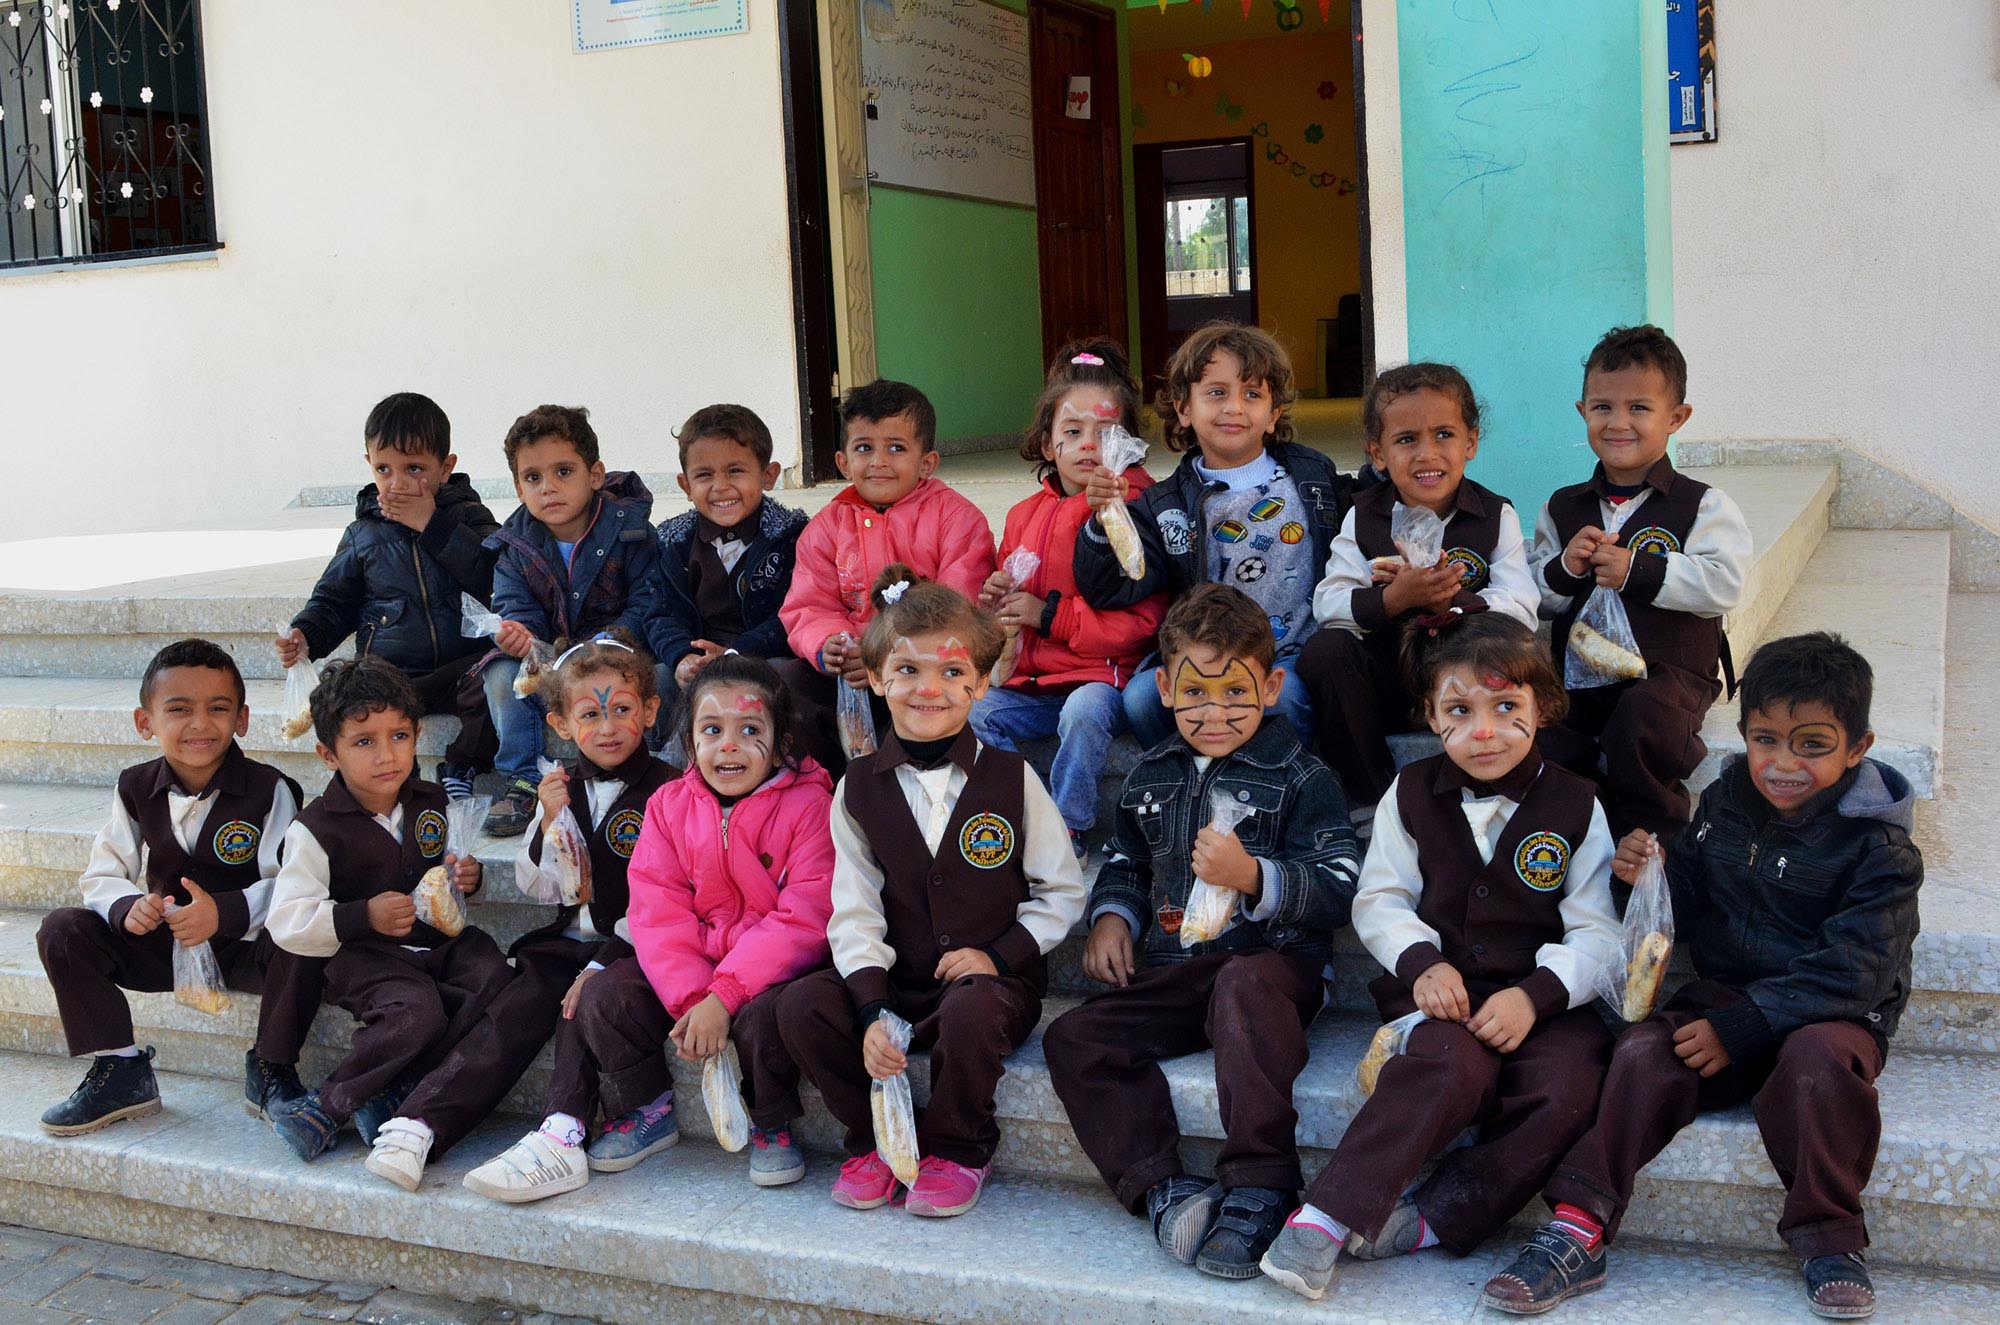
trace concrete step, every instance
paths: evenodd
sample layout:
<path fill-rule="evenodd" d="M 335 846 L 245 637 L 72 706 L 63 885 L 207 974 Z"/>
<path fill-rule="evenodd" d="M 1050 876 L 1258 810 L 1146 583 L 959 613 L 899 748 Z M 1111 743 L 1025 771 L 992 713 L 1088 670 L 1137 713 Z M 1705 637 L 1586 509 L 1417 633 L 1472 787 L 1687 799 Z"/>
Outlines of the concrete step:
<path fill-rule="evenodd" d="M 1786 468 L 1724 465 L 1686 470 L 1689 475 L 1728 494 L 1742 512 L 1753 536 L 1754 558 L 1738 608 L 1727 617 L 1724 627 L 1741 657 L 1767 634 L 1773 617 L 1827 533 L 1830 508 L 1838 492 L 1838 467 L 1804 465 Z"/>
<path fill-rule="evenodd" d="M 993 1181 L 976 1210 L 948 1224 L 911 1219 L 892 1209 L 853 1213 L 827 1200 L 832 1164 L 816 1161 L 803 1183 L 761 1190 L 746 1182 L 743 1159 L 693 1139 L 647 1163 L 644 1175 L 601 1175 L 580 1192 L 527 1207 L 500 1208 L 462 1189 L 462 1174 L 517 1139 L 515 1124 L 490 1124 L 431 1167 L 415 1197 L 365 1173 L 354 1143 L 310 1166 L 298 1165 L 261 1126 L 244 1117 L 228 1084 L 166 1075 L 162 1115 L 54 1143 L 35 1127 L 38 1109 L 74 1084 L 71 1064 L 5 1057 L 0 1072 L 10 1088 L 0 1114 L 0 1219 L 262 1268 L 316 1267 L 315 1273 L 365 1280 L 392 1257 L 399 1287 L 638 1325 L 667 1321 L 939 1322 L 943 1325 L 1037 1325 L 1089 1320 L 1099 1325 L 1158 1325 L 1159 1321 L 1421 1323 L 1475 1318 L 1480 1285 L 1514 1256 L 1516 1242 L 1503 1236 L 1462 1261 L 1437 1253 L 1376 1264 L 1344 1264 L 1327 1301 L 1310 1305 L 1264 1279 L 1233 1285 L 1165 1261 L 1144 1227 L 1095 1186 L 1007 1175 Z M 1692 1321 L 1806 1320 L 1796 1268 L 1765 1235 L 1758 1254 L 1635 1243 L 1616 1248 L 1608 1287 L 1563 1308 L 1563 1320 L 1582 1325 L 1658 1321 L 1664 1312 Z M 1979 1322 L 2000 1315 L 2000 1286 L 1978 1275 L 1880 1265 L 1881 1321 Z"/>

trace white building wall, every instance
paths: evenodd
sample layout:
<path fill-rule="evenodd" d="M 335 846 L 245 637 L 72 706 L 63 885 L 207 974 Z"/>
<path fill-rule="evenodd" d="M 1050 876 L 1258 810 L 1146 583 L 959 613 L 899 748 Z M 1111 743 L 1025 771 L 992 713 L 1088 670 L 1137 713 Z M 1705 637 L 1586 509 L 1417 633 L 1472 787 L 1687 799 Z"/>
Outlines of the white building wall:
<path fill-rule="evenodd" d="M 1835 438 L 1930 487 L 1976 519 L 2000 527 L 2000 464 L 1995 464 L 1993 387 L 2000 373 L 2000 123 L 2000 9 L 1968 0 L 1732 0 L 1717 5 L 1720 142 L 1672 149 L 1676 335 L 1690 359 L 1693 418 L 1682 436 L 1708 438 Z"/>
<path fill-rule="evenodd" d="M 0 438 L 8 481 L 0 484 L 0 538 L 226 523 L 282 507 L 305 485 L 364 482 L 360 428 L 375 399 L 402 388 L 432 394 L 451 416 L 461 469 L 481 478 L 505 473 L 498 442 L 514 416 L 541 402 L 588 405 L 611 467 L 675 470 L 672 430 L 697 405 L 728 399 L 753 406 L 772 426 L 782 464 L 796 464 L 799 446 L 777 36 L 769 6 L 753 5 L 749 34 L 580 55 L 572 53 L 567 4 L 552 0 L 357 0 L 339 6 L 214 0 L 203 7 L 215 193 L 223 251 L 211 261 L 0 276 Z"/>

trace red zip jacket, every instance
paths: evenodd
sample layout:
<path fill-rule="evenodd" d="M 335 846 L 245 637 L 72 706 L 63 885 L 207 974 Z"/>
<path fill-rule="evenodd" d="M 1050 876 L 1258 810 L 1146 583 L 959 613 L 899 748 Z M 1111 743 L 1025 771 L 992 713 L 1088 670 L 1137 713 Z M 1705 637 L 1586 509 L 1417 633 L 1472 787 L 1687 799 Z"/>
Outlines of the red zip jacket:
<path fill-rule="evenodd" d="M 1051 476 L 1034 494 L 1009 510 L 1000 545 L 1000 561 L 1017 548 L 1027 548 L 1042 560 L 1025 591 L 1044 599 L 1052 589 L 1062 594 L 1047 636 L 1032 628 L 1023 630 L 1020 657 L 1005 687 L 1030 692 L 1070 689 L 1095 680 L 1123 687 L 1139 662 L 1152 651 L 1167 604 L 1165 593 L 1155 594 L 1129 609 L 1109 610 L 1089 606 L 1078 589 L 1073 564 L 1079 530 L 1092 513 L 1083 494 L 1064 497 L 1057 478 Z M 1124 473 L 1134 497 L 1154 482 L 1142 467 L 1134 466 Z"/>

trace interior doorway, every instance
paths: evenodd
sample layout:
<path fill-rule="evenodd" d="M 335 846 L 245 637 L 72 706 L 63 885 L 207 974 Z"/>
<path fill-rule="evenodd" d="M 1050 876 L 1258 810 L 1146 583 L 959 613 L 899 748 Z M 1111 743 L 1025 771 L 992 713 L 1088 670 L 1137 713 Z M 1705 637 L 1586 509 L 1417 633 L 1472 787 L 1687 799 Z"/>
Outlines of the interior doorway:
<path fill-rule="evenodd" d="M 1246 137 L 1202 141 L 1140 145 L 1134 151 L 1134 204 L 1137 215 L 1141 366 L 1149 395 L 1159 386 L 1166 360 L 1192 330 L 1211 320 L 1258 323 L 1251 143 Z"/>

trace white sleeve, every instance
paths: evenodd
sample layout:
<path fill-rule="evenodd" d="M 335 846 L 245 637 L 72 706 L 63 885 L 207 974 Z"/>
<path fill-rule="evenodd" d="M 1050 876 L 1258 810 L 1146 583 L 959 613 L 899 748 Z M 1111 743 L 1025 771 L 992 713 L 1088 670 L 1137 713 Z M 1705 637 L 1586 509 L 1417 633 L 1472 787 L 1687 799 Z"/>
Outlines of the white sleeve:
<path fill-rule="evenodd" d="M 1017 908 L 1017 920 L 1036 940 L 1044 956 L 1060 945 L 1080 919 L 1089 895 L 1067 829 L 1055 804 L 1035 770 L 1024 761 L 1023 868 L 1028 880 L 1030 897 Z"/>
<path fill-rule="evenodd" d="M 286 836 L 299 808 L 288 783 L 280 781 L 274 791 L 272 805 L 261 826 L 258 855 L 259 881 L 243 890 L 248 914 L 248 922 L 244 938 L 254 938 L 266 925 L 276 878 L 280 871 Z"/>
<path fill-rule="evenodd" d="M 284 859 L 273 886 L 266 926 L 275 944 L 287 951 L 304 957 L 331 957 L 341 946 L 335 927 L 334 904 L 330 896 L 330 868 L 326 852 L 305 824 L 294 821 L 284 834 Z"/>
<path fill-rule="evenodd" d="M 544 851 L 551 859 L 546 868 L 533 851 L 537 833 L 542 830 L 542 809 L 538 798 L 533 818 L 521 836 L 514 863 L 514 879 L 516 890 L 531 901 L 553 905 L 561 905 L 562 893 L 560 872 L 554 867 L 553 852 L 546 852 L 547 842 L 543 842 Z"/>
<path fill-rule="evenodd" d="M 1739 507 L 1720 489 L 1711 486 L 1703 495 L 1683 553 L 1666 553 L 1667 570 L 1653 601 L 1656 607 L 1711 618 L 1721 616 L 1737 607 L 1754 554 L 1753 539 Z"/>
<path fill-rule="evenodd" d="M 830 830 L 836 852 L 830 890 L 832 909 L 828 924 L 828 936 L 835 968 L 844 979 L 862 969 L 879 968 L 886 972 L 894 966 L 895 952 L 886 942 L 887 922 L 881 899 L 885 878 L 864 835 L 844 806 L 845 779 L 836 789 L 830 815 Z"/>
<path fill-rule="evenodd" d="M 86 865 L 80 878 L 84 905 L 110 923 L 112 906 L 125 897 L 144 896 L 148 891 L 141 877 L 141 843 L 137 826 L 126 812 L 122 799 L 114 789 L 111 816 L 94 837 Z"/>
<path fill-rule="evenodd" d="M 1600 976 L 1606 968 L 1621 965 L 1622 928 L 1614 909 L 1609 886 L 1610 866 L 1615 848 L 1602 807 L 1593 802 L 1591 822 L 1583 842 L 1576 848 L 1566 874 L 1564 896 L 1558 907 L 1566 929 L 1561 943 L 1543 945 L 1536 953 L 1537 965 L 1551 970 L 1569 992 L 1571 1009 L 1584 1006 L 1597 996 Z"/>
<path fill-rule="evenodd" d="M 1545 570 L 1562 555 L 1565 546 L 1559 538 L 1557 527 L 1548 505 L 1544 503 L 1539 513 L 1533 544 L 1528 556 L 1534 586 L 1539 598 L 1540 615 L 1551 620 L 1567 609 L 1572 601 L 1572 596 L 1550 589 Z"/>
<path fill-rule="evenodd" d="M 1530 569 L 1517 513 L 1511 504 L 1502 503 L 1498 536 L 1489 565 L 1488 585 L 1479 595 L 1491 609 L 1513 617 L 1532 630 L 1536 627 L 1540 593 Z"/>
<path fill-rule="evenodd" d="M 1440 944 L 1440 934 L 1417 917 L 1417 908 L 1423 890 L 1415 843 L 1402 823 L 1397 806 L 1398 775 L 1377 805 L 1372 838 L 1362 868 L 1352 911 L 1352 923 L 1357 936 L 1381 966 L 1393 974 L 1402 954 L 1416 943 Z"/>
<path fill-rule="evenodd" d="M 1322 625 L 1340 627 L 1358 636 L 1365 633 L 1355 620 L 1351 602 L 1354 591 L 1371 586 L 1373 577 L 1368 560 L 1362 556 L 1355 535 L 1355 513 L 1351 506 L 1332 545 L 1324 576 L 1314 590 L 1313 601 L 1315 616 Z"/>

